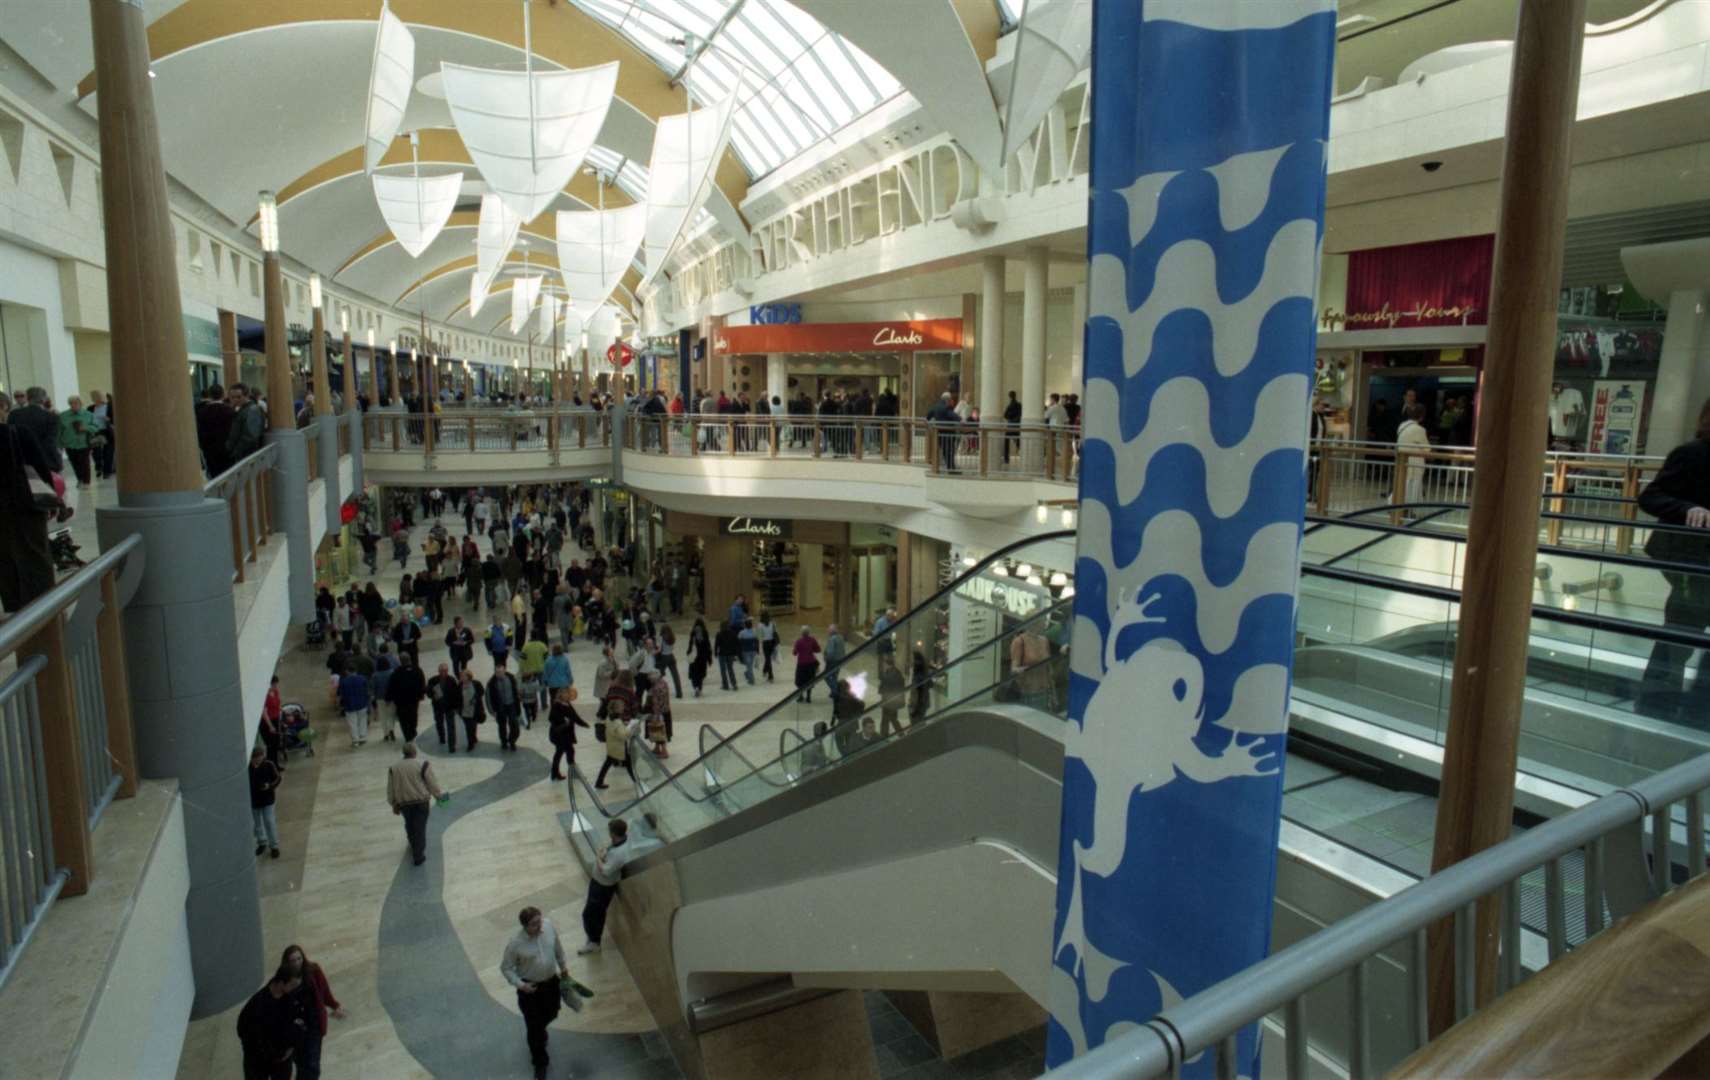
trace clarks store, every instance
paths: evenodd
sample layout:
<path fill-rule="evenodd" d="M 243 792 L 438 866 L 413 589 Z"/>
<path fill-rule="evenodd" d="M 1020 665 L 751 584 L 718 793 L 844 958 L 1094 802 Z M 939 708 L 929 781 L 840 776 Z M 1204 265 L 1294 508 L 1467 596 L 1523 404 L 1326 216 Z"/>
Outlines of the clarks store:
<path fill-rule="evenodd" d="M 876 400 L 886 392 L 897 394 L 901 415 L 918 415 L 942 392 L 959 393 L 964 341 L 964 320 L 944 318 L 877 322 L 764 324 L 721 328 L 713 336 L 711 384 L 761 400 L 776 397 L 785 402 L 801 394 L 817 404 L 827 393 L 840 392 L 852 398 L 865 393 Z"/>

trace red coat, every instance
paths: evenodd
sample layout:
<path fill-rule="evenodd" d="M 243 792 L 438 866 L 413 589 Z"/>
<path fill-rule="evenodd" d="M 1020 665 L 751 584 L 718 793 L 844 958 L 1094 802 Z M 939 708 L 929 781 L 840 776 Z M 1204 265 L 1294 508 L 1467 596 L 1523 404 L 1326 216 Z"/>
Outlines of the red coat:
<path fill-rule="evenodd" d="M 309 975 L 315 998 L 317 1015 L 321 1036 L 325 1036 L 328 1030 L 328 1009 L 342 1009 L 341 1005 L 331 992 L 329 983 L 320 965 L 311 962 L 309 966 Z"/>

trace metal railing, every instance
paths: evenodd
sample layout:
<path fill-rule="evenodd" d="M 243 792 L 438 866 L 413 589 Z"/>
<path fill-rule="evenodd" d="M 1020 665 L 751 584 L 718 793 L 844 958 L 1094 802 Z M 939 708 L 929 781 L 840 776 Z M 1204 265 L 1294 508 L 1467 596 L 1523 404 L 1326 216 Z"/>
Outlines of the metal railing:
<path fill-rule="evenodd" d="M 633 415 L 625 420 L 625 449 L 645 454 L 803 459 L 907 464 L 925 468 L 932 475 L 1003 479 L 1044 479 L 1073 482 L 1078 464 L 1078 433 L 1066 428 L 1035 425 L 982 424 L 970 422 L 944 423 L 908 417 L 800 414 L 770 415 L 736 414 Z"/>
<path fill-rule="evenodd" d="M 552 450 L 610 446 L 610 418 L 595 410 L 566 408 L 559 410 L 513 411 L 494 409 L 446 410 L 430 418 L 424 414 L 372 411 L 363 417 L 363 447 L 368 451 L 511 452 L 545 449 Z"/>
<path fill-rule="evenodd" d="M 1397 505 L 1427 503 L 1469 504 L 1472 492 L 1475 456 L 1473 447 L 1433 447 L 1427 450 L 1398 449 L 1394 444 L 1321 440 L 1311 444 L 1308 498 L 1310 508 L 1321 514 L 1342 513 L 1384 504 Z M 1591 519 L 1577 523 L 1562 519 L 1547 525 L 1546 539 L 1550 544 L 1576 541 L 1603 543 L 1609 530 L 1595 518 L 1619 526 L 1612 539 L 1617 550 L 1626 552 L 1645 538 L 1634 499 L 1661 467 L 1662 457 L 1554 452 L 1546 452 L 1543 489 L 1547 511 Z"/>
<path fill-rule="evenodd" d="M 1544 940 L 1548 962 L 1569 952 L 1569 864 L 1583 867 L 1582 907 L 1586 939 L 1705 871 L 1704 793 L 1710 788 L 1710 754 L 1655 774 L 1486 850 L 1318 932 L 1162 1012 L 1141 1026 L 1046 1074 L 1064 1080 L 1177 1076 L 1183 1064 L 1208 1050 L 1215 1051 L 1218 1077 L 1236 1076 L 1236 1037 L 1243 1028 L 1282 1011 L 1289 1080 L 1305 1080 L 1311 1034 L 1305 997 L 1335 981 L 1343 983 L 1339 1010 L 1346 1021 L 1346 1073 L 1354 1080 L 1377 1075 L 1398 1063 L 1373 1061 L 1371 977 L 1381 955 L 1398 946 L 1405 957 L 1410 990 L 1405 1022 L 1413 1050 L 1428 1043 L 1427 932 L 1433 924 L 1452 919 L 1454 1010 L 1457 1021 L 1486 1006 L 1527 977 L 1521 961 L 1523 896 L 1542 890 L 1545 915 Z M 1496 994 L 1476 1002 L 1475 935 L 1480 902 L 1494 903 L 1500 910 Z"/>
<path fill-rule="evenodd" d="M 245 579 L 245 564 L 257 561 L 269 535 L 274 532 L 271 484 L 269 474 L 277 459 L 277 444 L 267 444 L 235 464 L 225 472 L 207 482 L 204 487 L 204 496 L 228 502 L 234 564 L 233 581 L 242 583 Z"/>
<path fill-rule="evenodd" d="M 131 535 L 0 625 L 0 671 L 11 669 L 0 682 L 0 988 L 55 898 L 87 892 L 93 868 L 89 835 L 112 798 L 133 796 L 138 781 L 120 612 L 142 570 L 142 540 Z"/>

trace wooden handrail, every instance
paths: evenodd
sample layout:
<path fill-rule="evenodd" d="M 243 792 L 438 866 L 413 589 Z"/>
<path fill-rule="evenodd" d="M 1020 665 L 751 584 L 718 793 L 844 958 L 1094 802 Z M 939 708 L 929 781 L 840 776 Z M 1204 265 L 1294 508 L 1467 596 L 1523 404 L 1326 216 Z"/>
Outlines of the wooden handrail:
<path fill-rule="evenodd" d="M 1390 1080 L 1447 1076 L 1468 1077 L 1659 1076 L 1710 1036 L 1710 877 L 1702 876 L 1595 937 L 1405 1059 L 1389 1076 Z"/>

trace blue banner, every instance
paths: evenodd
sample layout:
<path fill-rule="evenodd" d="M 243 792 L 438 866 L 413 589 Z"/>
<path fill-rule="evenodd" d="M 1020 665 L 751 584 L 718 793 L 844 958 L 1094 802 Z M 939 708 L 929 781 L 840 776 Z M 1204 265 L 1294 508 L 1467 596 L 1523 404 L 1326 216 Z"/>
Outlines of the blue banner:
<path fill-rule="evenodd" d="M 1094 0 L 1088 304 L 1075 619 L 1047 1059 L 1057 1065 L 1262 959 L 1269 949 L 1303 509 L 1319 245 L 1322 237 L 1335 0 Z M 1239 1037 L 1239 1075 L 1258 1076 L 1257 1026 Z M 1184 1064 L 1188 1075 L 1211 1075 L 1211 1054 Z"/>

